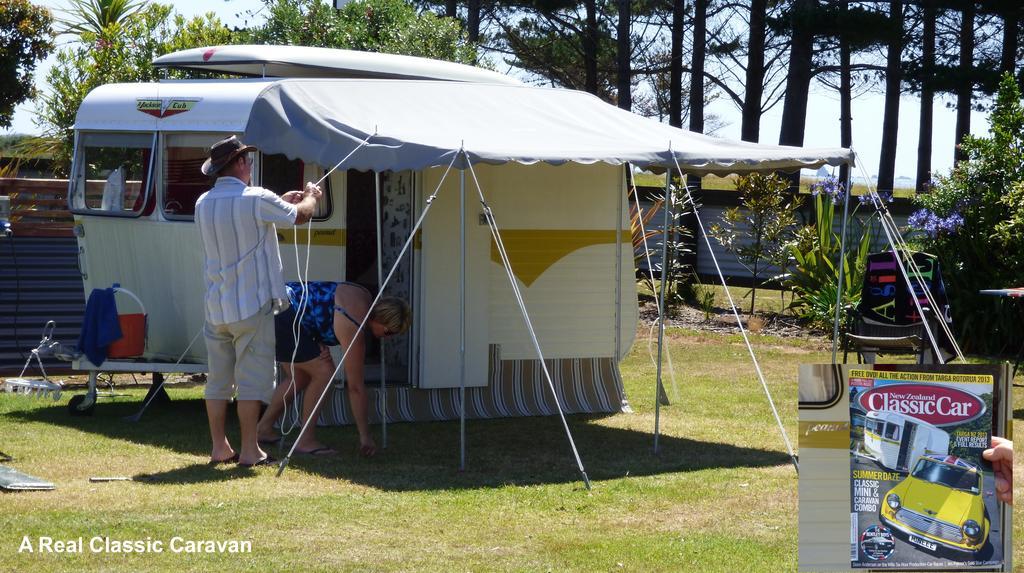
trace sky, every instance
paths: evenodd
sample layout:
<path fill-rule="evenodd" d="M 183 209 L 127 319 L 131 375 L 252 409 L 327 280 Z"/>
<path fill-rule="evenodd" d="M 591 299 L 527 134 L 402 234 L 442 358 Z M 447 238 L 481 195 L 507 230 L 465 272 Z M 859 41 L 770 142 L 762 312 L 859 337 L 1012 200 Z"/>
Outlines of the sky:
<path fill-rule="evenodd" d="M 853 101 L 853 147 L 859 157 L 859 163 L 870 176 L 877 175 L 882 134 L 882 118 L 884 98 L 881 94 L 868 93 Z M 804 147 L 839 147 L 839 104 L 836 92 L 815 86 L 810 93 Z M 906 96 L 901 99 L 897 149 L 896 176 L 914 179 L 916 171 L 920 102 L 916 97 Z M 212 11 L 229 27 L 246 25 L 246 20 L 254 20 L 245 12 L 258 12 L 264 5 L 258 0 L 176 0 L 173 4 L 177 11 L 187 17 Z M 945 107 L 946 100 L 937 100 L 934 106 L 934 120 L 932 165 L 934 173 L 946 173 L 952 168 L 955 130 L 955 110 Z M 739 140 L 741 118 L 739 109 L 722 97 L 708 106 L 707 113 L 718 115 L 724 125 L 715 135 Z M 33 122 L 35 103 L 26 102 L 17 108 L 11 129 L 2 133 L 39 133 Z M 762 117 L 761 138 L 762 143 L 777 143 L 783 105 L 778 105 Z M 988 130 L 988 113 L 972 112 L 971 132 L 983 136 Z M 46 89 L 45 77 L 56 59 L 52 56 L 36 68 L 35 82 L 38 89 Z M 57 10 L 67 3 L 60 0 L 34 0 L 38 4 Z M 58 37 L 58 46 L 68 41 Z M 500 60 L 495 63 L 503 71 Z"/>

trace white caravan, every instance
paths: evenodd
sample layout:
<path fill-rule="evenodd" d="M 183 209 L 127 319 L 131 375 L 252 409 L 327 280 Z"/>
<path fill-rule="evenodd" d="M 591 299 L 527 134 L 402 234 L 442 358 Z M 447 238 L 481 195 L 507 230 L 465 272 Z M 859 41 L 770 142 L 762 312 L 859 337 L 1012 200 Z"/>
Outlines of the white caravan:
<path fill-rule="evenodd" d="M 638 322 L 624 163 L 716 174 L 809 167 L 850 162 L 849 149 L 813 150 L 732 142 L 686 132 L 625 112 L 581 92 L 525 86 L 501 74 L 460 65 L 406 57 L 286 46 L 224 46 L 189 50 L 161 57 L 153 65 L 266 77 L 106 85 L 90 92 L 78 111 L 69 199 L 76 222 L 85 292 L 117 282 L 140 297 L 149 313 L 148 361 L 205 362 L 203 343 L 190 344 L 203 325 L 202 249 L 192 219 L 195 199 L 212 184 L 199 170 L 210 144 L 232 133 L 261 149 L 254 162 L 253 183 L 281 193 L 325 176 L 326 198 L 309 228 L 279 228 L 286 280 L 356 281 L 374 291 L 395 261 L 420 214 L 431 210 L 385 291 L 409 299 L 414 311 L 413 330 L 382 345 L 388 387 L 370 420 L 427 420 L 459 417 L 460 327 L 465 324 L 465 377 L 467 418 L 551 414 L 557 408 L 542 376 L 542 369 L 476 193 L 478 182 L 501 230 L 501 238 L 565 412 L 615 412 L 624 400 L 618 365 L 633 345 Z M 334 392 L 321 423 L 349 423 L 345 392 Z M 467 269 L 464 297 L 460 297 L 460 263 Z M 369 369 L 366 381 L 380 380 L 381 370 Z M 460 213 L 460 189 L 468 198 Z"/>
<path fill-rule="evenodd" d="M 908 472 L 910 464 L 915 463 L 918 458 L 924 455 L 947 455 L 950 439 L 948 432 L 915 417 L 896 412 L 886 411 L 868 411 L 865 417 L 864 434 L 864 448 L 878 463 L 887 468 L 902 472 Z"/>

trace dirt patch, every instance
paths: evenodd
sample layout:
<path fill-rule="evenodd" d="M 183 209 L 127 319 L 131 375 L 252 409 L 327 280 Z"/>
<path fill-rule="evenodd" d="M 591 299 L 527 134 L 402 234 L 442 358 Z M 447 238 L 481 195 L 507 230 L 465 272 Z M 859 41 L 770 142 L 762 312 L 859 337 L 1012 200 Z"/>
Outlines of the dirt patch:
<path fill-rule="evenodd" d="M 772 313 L 761 313 L 751 316 L 741 313 L 740 318 L 750 333 L 785 338 L 797 338 L 818 342 L 827 337 L 828 333 L 815 328 L 795 317 Z M 678 327 L 725 334 L 738 334 L 735 317 L 731 309 L 716 308 L 708 315 L 701 309 L 683 304 L 670 307 L 666 322 L 667 326 Z M 639 309 L 639 320 L 648 327 L 656 321 L 658 316 L 657 305 L 654 301 L 641 301 Z"/>

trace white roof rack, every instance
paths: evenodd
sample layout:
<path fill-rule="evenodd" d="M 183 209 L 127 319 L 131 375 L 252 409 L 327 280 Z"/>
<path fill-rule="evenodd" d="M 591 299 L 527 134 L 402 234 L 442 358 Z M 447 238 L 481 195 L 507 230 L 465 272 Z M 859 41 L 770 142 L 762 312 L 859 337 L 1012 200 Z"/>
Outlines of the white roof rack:
<path fill-rule="evenodd" d="M 227 45 L 196 48 L 170 53 L 153 60 L 152 65 L 156 67 L 200 70 L 255 77 L 296 78 L 357 78 L 438 80 L 513 85 L 522 85 L 515 78 L 486 69 L 451 62 L 401 55 L 301 46 L 253 45 Z"/>

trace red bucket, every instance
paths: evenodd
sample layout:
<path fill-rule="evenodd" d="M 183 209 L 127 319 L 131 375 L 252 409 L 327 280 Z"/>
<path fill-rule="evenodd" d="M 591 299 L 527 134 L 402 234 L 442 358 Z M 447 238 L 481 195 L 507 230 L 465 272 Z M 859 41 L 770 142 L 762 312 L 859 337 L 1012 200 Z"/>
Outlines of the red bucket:
<path fill-rule="evenodd" d="M 119 314 L 118 319 L 122 333 L 122 337 L 110 345 L 107 352 L 108 358 L 125 358 L 142 356 L 145 349 L 146 315 L 141 313 L 133 314 Z"/>
<path fill-rule="evenodd" d="M 122 333 L 122 337 L 112 343 L 108 348 L 107 354 L 108 358 L 128 358 L 140 356 L 144 354 L 146 342 L 146 318 L 145 308 L 140 299 L 130 291 L 115 285 L 114 289 L 115 293 L 120 292 L 128 295 L 138 304 L 142 311 L 141 313 L 118 314 L 118 320 Z"/>

